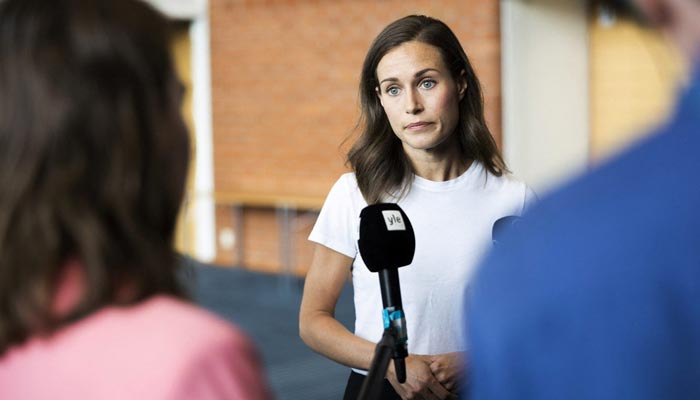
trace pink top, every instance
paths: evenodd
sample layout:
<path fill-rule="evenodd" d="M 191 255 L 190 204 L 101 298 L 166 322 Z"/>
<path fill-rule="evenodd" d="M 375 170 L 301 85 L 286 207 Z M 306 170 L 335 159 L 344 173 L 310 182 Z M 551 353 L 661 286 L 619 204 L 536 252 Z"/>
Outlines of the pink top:
<path fill-rule="evenodd" d="M 167 296 L 157 296 L 133 307 L 108 307 L 69 326 L 46 338 L 36 337 L 19 346 L 10 349 L 0 359 L 0 399 L 25 400 L 48 399 L 57 400 L 90 399 L 206 400 L 213 399 L 270 399 L 256 349 L 246 336 L 230 324 L 188 303 Z"/>

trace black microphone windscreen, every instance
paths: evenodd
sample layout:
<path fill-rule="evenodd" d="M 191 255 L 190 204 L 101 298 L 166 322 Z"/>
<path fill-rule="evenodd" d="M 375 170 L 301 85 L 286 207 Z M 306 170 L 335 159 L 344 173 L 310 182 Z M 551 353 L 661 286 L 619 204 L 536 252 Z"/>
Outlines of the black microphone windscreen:
<path fill-rule="evenodd" d="M 370 271 L 375 272 L 389 268 L 396 268 L 408 265 L 412 262 L 415 250 L 415 238 L 412 226 L 404 211 L 395 203 L 381 203 L 367 206 L 360 212 L 360 224 L 358 246 L 363 260 Z"/>

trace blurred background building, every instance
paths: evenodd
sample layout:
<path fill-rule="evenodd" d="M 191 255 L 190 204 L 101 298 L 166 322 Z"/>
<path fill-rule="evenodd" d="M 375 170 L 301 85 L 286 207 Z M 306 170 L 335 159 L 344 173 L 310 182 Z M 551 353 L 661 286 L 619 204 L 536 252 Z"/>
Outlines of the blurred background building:
<path fill-rule="evenodd" d="M 193 132 L 195 159 L 178 241 L 179 250 L 201 261 L 274 273 L 304 274 L 311 258 L 306 238 L 326 194 L 335 179 L 346 170 L 343 155 L 354 138 L 358 114 L 357 84 L 362 60 L 371 40 L 389 22 L 407 14 L 422 13 L 442 19 L 454 30 L 472 60 L 484 89 L 487 119 L 512 171 L 542 194 L 562 180 L 585 169 L 627 145 L 644 127 L 658 122 L 667 109 L 685 69 L 674 50 L 661 37 L 604 8 L 588 6 L 581 0 L 150 0 L 177 21 L 178 33 L 174 46 L 183 81 L 189 89 L 184 108 Z"/>
<path fill-rule="evenodd" d="M 177 32 L 173 46 L 182 79 L 188 90 L 183 109 L 193 134 L 194 161 L 177 240 L 178 250 L 199 262 L 240 271 L 278 275 L 302 279 L 310 262 L 310 245 L 305 241 L 331 184 L 346 170 L 344 155 L 355 136 L 359 109 L 357 89 L 362 61 L 371 41 L 387 23 L 409 14 L 426 14 L 443 20 L 455 31 L 469 56 L 482 83 L 488 123 L 512 171 L 542 195 L 562 181 L 593 166 L 633 142 L 647 127 L 660 122 L 684 76 L 685 67 L 676 53 L 664 39 L 632 22 L 629 16 L 579 0 L 149 0 L 173 19 Z M 219 269 L 207 284 L 226 282 Z M 281 379 L 282 372 L 272 370 L 273 386 Z M 209 287 L 201 289 L 207 293 L 216 291 Z M 317 398 L 335 398 L 325 393 Z"/>

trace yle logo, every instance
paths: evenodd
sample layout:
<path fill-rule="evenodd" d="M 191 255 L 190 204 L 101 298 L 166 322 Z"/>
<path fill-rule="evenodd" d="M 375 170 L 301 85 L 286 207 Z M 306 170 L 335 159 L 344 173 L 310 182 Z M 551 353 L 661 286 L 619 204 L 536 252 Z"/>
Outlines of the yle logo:
<path fill-rule="evenodd" d="M 405 224 L 402 217 L 400 211 L 394 210 L 383 210 L 382 213 L 388 231 L 406 230 Z"/>

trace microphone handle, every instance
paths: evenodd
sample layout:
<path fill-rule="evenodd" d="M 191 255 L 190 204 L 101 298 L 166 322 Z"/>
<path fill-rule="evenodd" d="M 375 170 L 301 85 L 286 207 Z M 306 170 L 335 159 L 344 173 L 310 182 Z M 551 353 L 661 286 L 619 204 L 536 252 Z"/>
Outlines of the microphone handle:
<path fill-rule="evenodd" d="M 405 359 L 403 358 L 394 358 L 394 364 L 397 380 L 400 383 L 405 383 L 406 379 L 406 374 Z"/>
<path fill-rule="evenodd" d="M 398 268 L 387 268 L 379 271 L 379 276 L 381 293 L 383 305 L 385 309 L 391 307 L 392 307 L 396 310 L 402 310 L 402 306 L 401 293 L 399 283 Z"/>
<path fill-rule="evenodd" d="M 379 278 L 383 305 L 385 310 L 389 309 L 403 313 L 401 296 L 398 272 L 398 268 L 388 268 L 379 271 Z M 405 320 L 401 317 L 400 321 L 393 321 L 391 328 L 396 339 L 393 356 L 396 375 L 399 383 L 404 383 L 406 379 L 405 358 L 408 356 L 406 342 Z"/>

